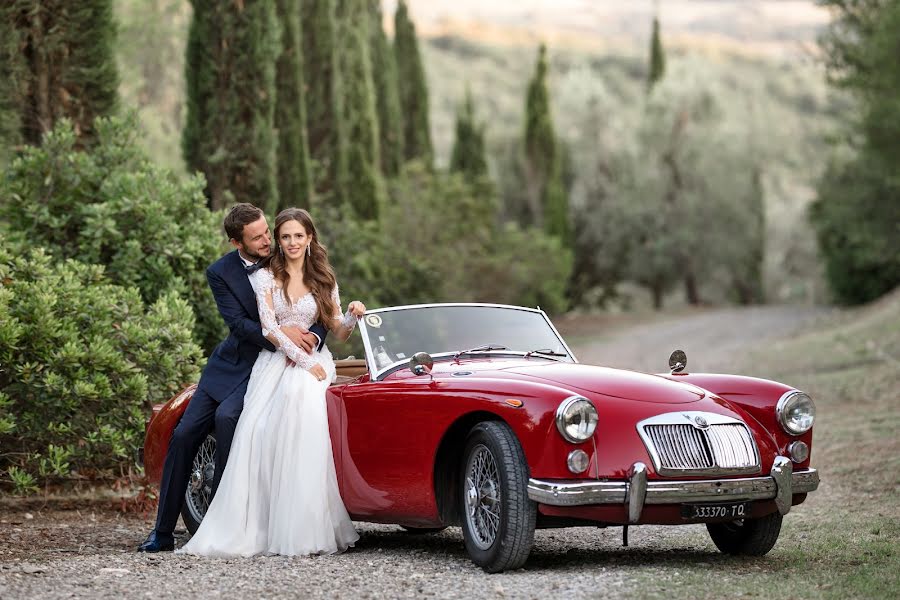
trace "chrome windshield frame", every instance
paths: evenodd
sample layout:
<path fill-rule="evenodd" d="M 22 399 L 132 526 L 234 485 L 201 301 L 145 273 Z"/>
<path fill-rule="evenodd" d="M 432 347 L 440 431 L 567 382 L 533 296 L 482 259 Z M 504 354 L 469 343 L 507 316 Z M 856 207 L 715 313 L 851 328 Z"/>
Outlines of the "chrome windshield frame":
<path fill-rule="evenodd" d="M 551 329 L 553 333 L 574 363 L 578 363 L 578 360 L 545 312 L 539 308 L 532 308 L 510 305 L 483 303 L 431 303 L 423 304 L 396 306 L 367 310 L 365 316 L 359 320 L 360 331 L 363 341 L 366 362 L 372 381 L 378 381 L 388 374 L 407 364 L 408 360 L 396 361 L 382 368 L 378 369 L 374 359 L 374 352 L 369 339 L 369 332 L 366 319 L 369 315 L 407 310 L 429 308 L 462 307 L 493 308 L 522 311 L 540 314 Z M 478 352 L 475 355 L 492 355 L 523 356 L 527 351 L 498 350 Z M 459 349 L 432 354 L 434 359 L 452 357 Z M 532 356 L 540 357 L 539 353 Z"/>

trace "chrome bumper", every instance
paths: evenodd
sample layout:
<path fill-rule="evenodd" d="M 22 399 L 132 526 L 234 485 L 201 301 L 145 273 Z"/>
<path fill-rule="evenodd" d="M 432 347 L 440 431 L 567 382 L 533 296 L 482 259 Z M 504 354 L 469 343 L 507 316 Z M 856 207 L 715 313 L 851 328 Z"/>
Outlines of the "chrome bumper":
<path fill-rule="evenodd" d="M 781 515 L 790 511 L 792 495 L 815 491 L 819 484 L 819 476 L 816 468 L 793 472 L 791 461 L 784 457 L 777 457 L 769 476 L 737 478 L 737 479 L 648 481 L 646 466 L 640 462 L 633 464 L 628 481 L 549 481 L 530 479 L 528 486 L 529 498 L 538 503 L 555 506 L 573 506 L 623 504 L 628 508 L 629 522 L 636 523 L 640 518 L 643 506 L 647 504 L 671 504 L 713 502 L 735 502 L 774 499 Z"/>

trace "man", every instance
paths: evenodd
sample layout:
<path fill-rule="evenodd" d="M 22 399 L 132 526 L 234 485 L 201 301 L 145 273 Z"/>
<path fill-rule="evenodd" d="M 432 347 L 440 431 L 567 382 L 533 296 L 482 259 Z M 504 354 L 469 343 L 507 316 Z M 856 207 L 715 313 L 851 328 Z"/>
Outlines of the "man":
<path fill-rule="evenodd" d="M 256 298 L 247 275 L 259 268 L 259 262 L 269 255 L 271 241 L 268 225 L 262 210 L 250 204 L 242 203 L 234 206 L 224 219 L 224 229 L 236 250 L 222 257 L 207 269 L 206 274 L 219 311 L 231 332 L 209 358 L 197 388 L 180 422 L 173 432 L 166 456 L 161 484 L 157 520 L 154 529 L 138 549 L 139 553 L 174 550 L 174 530 L 184 499 L 193 459 L 199 447 L 214 424 L 217 444 L 215 472 L 212 489 L 214 495 L 223 473 L 253 366 L 261 349 L 276 350 L 262 334 Z M 318 322 L 307 332 L 295 327 L 283 327 L 282 331 L 298 346 L 309 352 L 324 345 L 326 328 Z"/>

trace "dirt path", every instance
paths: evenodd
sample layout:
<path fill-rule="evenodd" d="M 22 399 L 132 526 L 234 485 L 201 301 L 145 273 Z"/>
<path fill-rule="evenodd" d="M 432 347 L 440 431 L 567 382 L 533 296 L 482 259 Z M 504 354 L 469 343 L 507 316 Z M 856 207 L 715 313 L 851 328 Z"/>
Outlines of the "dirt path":
<path fill-rule="evenodd" d="M 580 362 L 650 372 L 666 371 L 668 358 L 672 350 L 680 348 L 687 353 L 689 370 L 700 372 L 734 371 L 736 364 L 742 364 L 742 354 L 766 342 L 788 337 L 793 333 L 828 317 L 832 310 L 818 307 L 786 305 L 687 311 L 672 315 L 648 314 L 644 323 L 634 316 L 617 318 L 568 317 L 559 324 L 560 331 L 572 347 Z"/>
<path fill-rule="evenodd" d="M 261 557 L 241 560 L 203 560 L 170 554 L 140 555 L 133 551 L 152 526 L 147 516 L 120 513 L 98 505 L 76 511 L 0 504 L 0 599 L 28 598 L 216 597 L 227 598 L 285 598 L 300 597 L 417 598 L 423 596 L 444 598 L 635 597 L 657 588 L 688 569 L 705 568 L 711 573 L 763 567 L 779 558 L 766 557 L 749 561 L 726 557 L 716 552 L 702 526 L 633 528 L 628 549 L 621 546 L 621 528 L 585 528 L 537 531 L 533 552 L 524 570 L 489 577 L 467 559 L 458 527 L 430 536 L 412 536 L 393 526 L 358 524 L 362 536 L 356 548 L 341 556 L 304 558 Z M 631 317 L 572 317 L 558 324 L 582 362 L 662 372 L 672 348 L 685 349 L 692 370 L 727 370 L 745 350 L 783 337 L 828 315 L 825 310 L 799 307 L 764 307 L 744 309 L 708 310 L 670 316 L 654 316 L 646 323 Z M 773 554 L 792 552 L 788 541 Z"/>

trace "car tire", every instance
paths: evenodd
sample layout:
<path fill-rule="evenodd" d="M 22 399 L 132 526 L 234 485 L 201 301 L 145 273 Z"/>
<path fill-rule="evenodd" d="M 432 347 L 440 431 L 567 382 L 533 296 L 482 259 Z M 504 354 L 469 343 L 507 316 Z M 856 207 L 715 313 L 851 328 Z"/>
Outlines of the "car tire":
<path fill-rule="evenodd" d="M 780 513 L 776 512 L 764 517 L 724 523 L 708 523 L 707 527 L 710 537 L 719 550 L 725 554 L 738 555 L 761 556 L 769 552 L 774 546 L 779 536 L 783 517 Z"/>
<path fill-rule="evenodd" d="M 216 439 L 214 434 L 210 433 L 199 447 L 192 462 L 190 478 L 185 493 L 181 511 L 182 519 L 189 532 L 193 535 L 197 530 L 208 508 L 210 500 L 212 483 L 215 472 Z"/>
<path fill-rule="evenodd" d="M 520 567 L 526 562 L 533 544 L 536 518 L 536 503 L 530 500 L 527 493 L 529 472 L 523 451 L 513 431 L 505 422 L 490 421 L 480 423 L 471 429 L 466 442 L 460 473 L 460 516 L 465 546 L 472 560 L 486 572 L 493 573 Z"/>
<path fill-rule="evenodd" d="M 432 528 L 414 527 L 402 525 L 400 527 L 408 533 L 411 534 L 420 535 L 438 533 L 443 531 L 448 527 L 438 527 Z"/>

